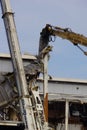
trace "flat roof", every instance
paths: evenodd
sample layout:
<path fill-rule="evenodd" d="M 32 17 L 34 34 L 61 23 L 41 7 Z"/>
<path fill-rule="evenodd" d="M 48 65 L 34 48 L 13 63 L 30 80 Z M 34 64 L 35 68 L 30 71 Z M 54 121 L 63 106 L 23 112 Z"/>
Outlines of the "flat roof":
<path fill-rule="evenodd" d="M 74 83 L 79 83 L 82 84 L 80 83 L 85 84 L 83 83 L 87 84 L 87 80 L 81 79 L 77 79 L 65 78 L 58 78 L 52 77 L 52 79 L 48 79 L 49 82 L 61 82 Z M 37 79 L 40 81 L 42 81 L 44 79 L 41 77 Z"/>
<path fill-rule="evenodd" d="M 28 59 L 26 60 L 31 59 L 32 59 L 32 60 L 37 58 L 33 55 L 29 54 L 23 54 L 22 57 L 24 59 Z M 8 54 L 0 53 L 0 58 L 11 58 L 10 54 Z"/>

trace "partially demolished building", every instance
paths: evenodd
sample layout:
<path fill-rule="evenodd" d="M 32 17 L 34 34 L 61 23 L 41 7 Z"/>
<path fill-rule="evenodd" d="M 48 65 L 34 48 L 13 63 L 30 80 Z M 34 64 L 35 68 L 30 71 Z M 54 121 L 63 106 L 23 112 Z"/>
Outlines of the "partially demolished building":
<path fill-rule="evenodd" d="M 48 120 L 51 126 L 56 130 L 64 130 L 65 128 L 65 123 L 67 124 L 68 122 L 68 126 L 70 130 L 86 130 L 87 120 L 87 85 L 87 81 L 80 80 L 66 79 L 61 79 L 52 77 L 52 79 L 49 79 L 48 82 Z M 4 89 L 2 84 L 0 86 L 0 108 L 4 107 L 2 106 L 5 105 L 10 105 L 10 101 L 17 97 L 16 93 L 14 93 L 14 91 L 10 87 L 6 81 L 6 86 L 5 84 L 4 87 Z M 1 74 L 10 73 L 13 71 L 12 66 L 10 55 L 6 54 L 0 54 L 0 70 Z M 35 57 L 31 55 L 23 55 L 23 60 L 24 66 L 29 64 L 31 61 L 35 60 Z M 38 83 L 40 94 L 40 96 L 43 103 L 43 79 L 41 78 L 38 79 Z M 2 116 L 4 113 L 2 115 L 2 110 L 1 108 L 0 117 L 2 121 Z M 4 79 L 2 77 L 0 80 L 2 79 L 4 82 Z M 3 81 L 3 85 L 4 83 Z"/>

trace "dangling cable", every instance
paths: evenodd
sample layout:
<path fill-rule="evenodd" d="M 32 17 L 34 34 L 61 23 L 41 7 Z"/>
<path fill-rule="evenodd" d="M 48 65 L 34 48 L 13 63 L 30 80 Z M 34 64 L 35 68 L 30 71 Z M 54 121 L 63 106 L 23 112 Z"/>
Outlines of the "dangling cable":
<path fill-rule="evenodd" d="M 74 44 L 76 46 L 87 56 L 87 52 L 85 52 L 77 43 L 76 45 Z"/>

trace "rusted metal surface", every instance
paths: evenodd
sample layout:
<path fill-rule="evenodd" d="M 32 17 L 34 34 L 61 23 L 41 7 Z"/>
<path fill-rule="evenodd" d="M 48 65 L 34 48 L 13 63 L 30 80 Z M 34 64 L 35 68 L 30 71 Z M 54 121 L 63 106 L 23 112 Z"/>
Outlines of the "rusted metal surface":
<path fill-rule="evenodd" d="M 48 93 L 46 93 L 46 95 L 44 99 L 44 110 L 46 122 L 48 122 Z"/>

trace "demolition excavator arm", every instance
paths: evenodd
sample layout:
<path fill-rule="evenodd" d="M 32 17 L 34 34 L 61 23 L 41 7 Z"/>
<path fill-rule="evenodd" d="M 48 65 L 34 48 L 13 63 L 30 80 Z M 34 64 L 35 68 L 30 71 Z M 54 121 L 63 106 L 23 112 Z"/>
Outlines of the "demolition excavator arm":
<path fill-rule="evenodd" d="M 43 28 L 41 33 L 40 34 L 41 36 L 40 37 L 39 52 L 40 52 L 47 46 L 50 41 L 54 41 L 53 40 L 52 36 L 55 36 L 53 37 L 57 36 L 62 38 L 68 40 L 75 45 L 82 51 L 83 51 L 85 55 L 87 55 L 87 51 L 86 53 L 79 45 L 78 47 L 79 44 L 83 46 L 87 46 L 87 37 L 85 37 L 85 36 L 74 32 L 69 28 L 62 28 L 54 26 L 52 26 L 48 24 L 44 27 L 46 28 Z"/>

